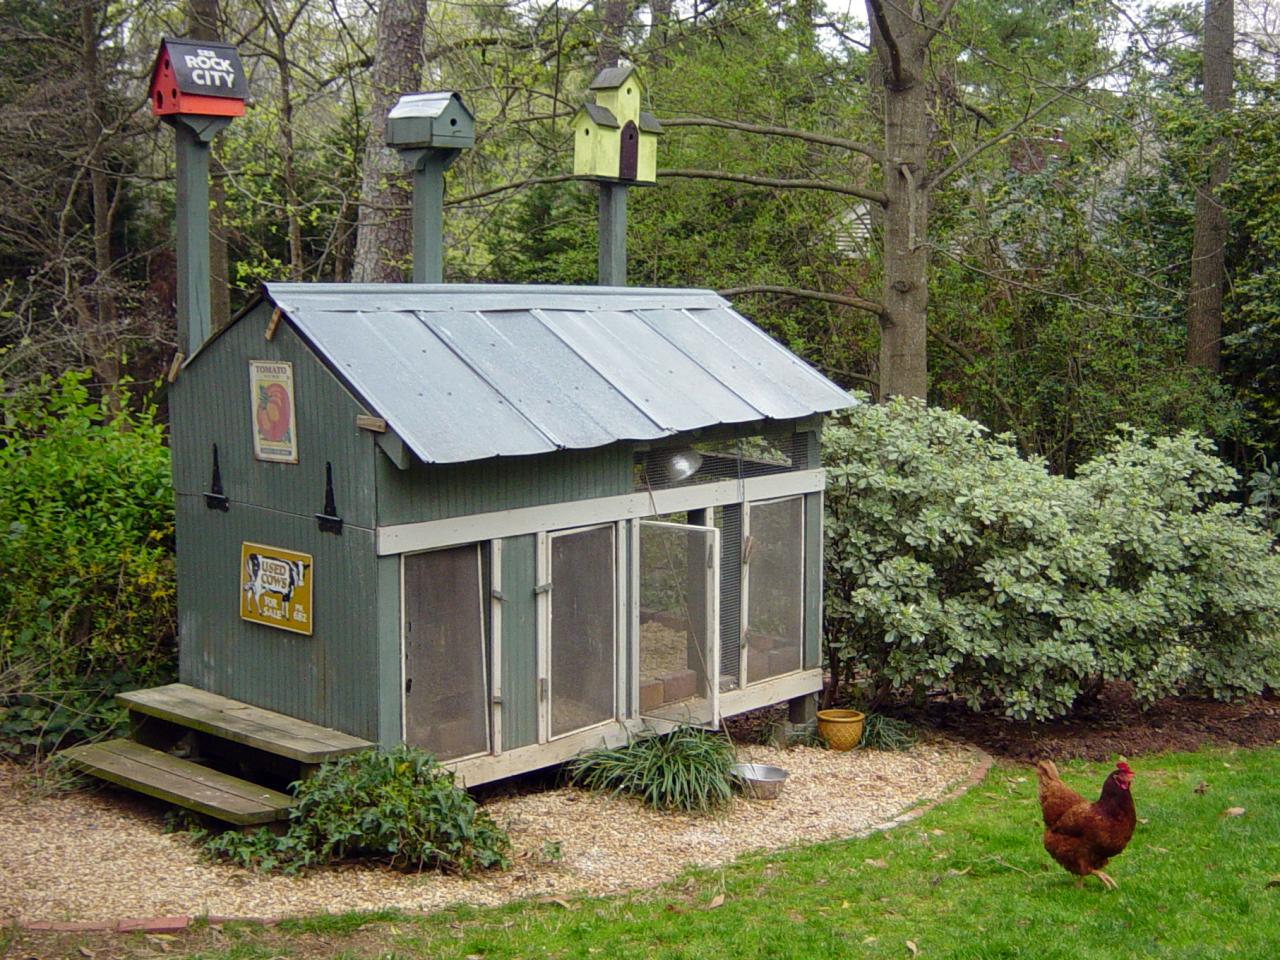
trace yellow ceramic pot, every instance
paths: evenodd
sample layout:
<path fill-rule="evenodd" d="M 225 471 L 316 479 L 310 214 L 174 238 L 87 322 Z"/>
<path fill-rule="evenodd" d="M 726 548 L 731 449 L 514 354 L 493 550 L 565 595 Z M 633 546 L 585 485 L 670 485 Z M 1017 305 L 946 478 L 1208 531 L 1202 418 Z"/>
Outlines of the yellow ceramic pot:
<path fill-rule="evenodd" d="M 862 736 L 865 715 L 858 711 L 846 709 L 828 709 L 817 711 L 817 732 L 830 749 L 841 751 L 847 751 L 857 746 Z"/>

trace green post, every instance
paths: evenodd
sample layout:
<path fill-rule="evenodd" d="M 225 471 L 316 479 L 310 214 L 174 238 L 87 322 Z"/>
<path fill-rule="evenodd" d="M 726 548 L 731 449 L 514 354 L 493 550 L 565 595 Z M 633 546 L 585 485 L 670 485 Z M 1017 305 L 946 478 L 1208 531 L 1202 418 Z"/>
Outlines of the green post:
<path fill-rule="evenodd" d="M 180 352 L 189 357 L 207 340 L 211 332 L 209 236 L 209 151 L 212 138 L 229 123 L 229 118 L 175 115 L 164 118 L 174 127 L 176 142 L 176 194 L 175 211 L 177 242 L 177 318 Z"/>
<path fill-rule="evenodd" d="M 458 151 L 426 150 L 414 166 L 413 183 L 413 283 L 443 283 L 443 214 L 444 172 L 457 157 Z"/>
<path fill-rule="evenodd" d="M 598 277 L 600 286 L 626 286 L 626 209 L 627 183 L 599 182 L 598 222 Z"/>

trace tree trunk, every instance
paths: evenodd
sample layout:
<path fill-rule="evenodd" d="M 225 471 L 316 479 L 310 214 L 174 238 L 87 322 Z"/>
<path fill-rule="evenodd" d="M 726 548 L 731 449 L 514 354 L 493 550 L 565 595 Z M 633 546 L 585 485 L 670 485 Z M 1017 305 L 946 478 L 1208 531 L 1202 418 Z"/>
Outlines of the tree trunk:
<path fill-rule="evenodd" d="M 217 332 L 229 322 L 230 312 L 229 260 L 225 219 L 225 170 L 217 159 L 217 145 L 221 139 L 220 133 L 210 148 L 210 182 L 209 186 L 210 218 L 209 254 L 210 260 L 210 333 Z M 220 39 L 221 20 L 220 0 L 187 0 L 187 34 L 194 39 L 216 41 Z"/>
<path fill-rule="evenodd" d="M 596 70 L 617 65 L 620 55 L 623 36 L 631 14 L 631 0 L 601 0 L 602 13 L 601 18 L 601 30 L 597 53 Z"/>
<path fill-rule="evenodd" d="M 383 0 L 379 13 L 371 80 L 372 90 L 352 277 L 357 282 L 401 282 L 412 251 L 411 195 L 407 186 L 408 176 L 396 152 L 385 145 L 386 114 L 401 94 L 419 90 L 422 65 L 421 51 L 427 6 L 425 0 Z"/>
<path fill-rule="evenodd" d="M 1226 217 L 1217 194 L 1229 171 L 1229 152 L 1224 138 L 1218 136 L 1213 143 L 1207 181 L 1197 188 L 1187 331 L 1186 362 L 1216 375 L 1220 369 L 1220 344 L 1222 332 L 1222 306 L 1225 271 Z M 1204 101 L 1212 121 L 1231 110 L 1233 78 L 1234 0 L 1205 0 L 1203 52 Z"/>
<path fill-rule="evenodd" d="M 76 296 L 82 336 L 82 347 L 113 410 L 119 410 L 120 355 L 117 340 L 117 309 L 111 240 L 114 211 L 106 165 L 107 132 L 110 127 L 103 99 L 105 84 L 100 65 L 99 3 L 84 2 L 80 11 L 85 112 L 85 163 L 89 171 L 93 224 L 93 277 L 87 292 L 81 287 Z"/>
<path fill-rule="evenodd" d="M 929 37 L 925 29 L 905 7 L 867 0 L 873 40 L 884 93 L 884 137 L 883 188 L 886 198 L 883 234 L 883 308 L 879 362 L 879 397 L 882 402 L 895 395 L 925 398 L 927 394 L 926 310 L 928 257 L 927 236 L 929 196 L 926 182 L 929 140 L 928 88 L 924 78 Z"/>
<path fill-rule="evenodd" d="M 296 169 L 296 161 L 292 122 L 293 116 L 292 75 L 287 46 L 287 29 L 278 17 L 271 0 L 264 0 L 263 9 L 273 36 L 280 91 L 280 126 L 281 164 L 285 193 L 285 208 L 289 253 L 289 278 L 294 281 L 303 280 L 303 256 Z"/>

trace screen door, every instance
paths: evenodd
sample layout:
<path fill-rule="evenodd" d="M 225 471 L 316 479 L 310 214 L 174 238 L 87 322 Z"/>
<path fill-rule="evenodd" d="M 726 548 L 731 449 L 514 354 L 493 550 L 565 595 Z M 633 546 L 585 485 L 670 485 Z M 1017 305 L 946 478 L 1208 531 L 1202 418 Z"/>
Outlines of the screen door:
<path fill-rule="evenodd" d="M 655 521 L 639 522 L 638 702 L 640 715 L 699 725 L 717 724 L 719 538 L 715 528 Z"/>
<path fill-rule="evenodd" d="M 745 609 L 744 651 L 747 683 L 752 683 L 801 669 L 803 656 L 804 598 L 804 497 L 792 497 L 774 501 L 750 503 L 747 508 L 744 554 L 746 598 Z"/>
<path fill-rule="evenodd" d="M 549 535 L 548 644 L 546 667 L 549 736 L 553 738 L 614 719 L 615 713 L 617 625 L 615 526 L 609 525 Z"/>
<path fill-rule="evenodd" d="M 442 760 L 484 753 L 489 749 L 489 697 L 486 661 L 484 579 L 480 544 L 469 545 L 404 556 L 404 689 L 406 742 L 430 752 Z"/>

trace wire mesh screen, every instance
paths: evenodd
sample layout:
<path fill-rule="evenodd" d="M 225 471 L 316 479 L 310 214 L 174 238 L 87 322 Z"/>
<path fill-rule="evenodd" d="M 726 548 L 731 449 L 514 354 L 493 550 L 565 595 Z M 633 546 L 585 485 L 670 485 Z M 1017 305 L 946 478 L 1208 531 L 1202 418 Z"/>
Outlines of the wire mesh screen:
<path fill-rule="evenodd" d="M 405 621 L 405 732 L 407 741 L 445 760 L 480 753 L 489 749 L 488 700 L 485 642 L 484 580 L 479 545 L 471 545 L 407 556 L 404 560 Z"/>
<path fill-rule="evenodd" d="M 700 443 L 684 448 L 665 448 L 638 453 L 636 457 L 636 490 L 659 489 L 782 473 L 799 468 L 793 457 L 794 439 L 790 436 L 772 438 L 756 437 Z"/>
<path fill-rule="evenodd" d="M 804 599 L 804 571 L 803 564 L 804 520 L 803 497 L 794 497 L 783 500 L 750 505 L 749 532 L 746 549 L 747 590 L 746 668 L 748 684 L 797 670 L 802 667 Z"/>
<path fill-rule="evenodd" d="M 717 588 L 712 579 L 715 531 L 656 522 L 640 523 L 639 700 L 641 714 L 697 724 L 707 724 L 715 721 L 711 682 L 711 643 L 715 634 L 713 593 Z"/>
<path fill-rule="evenodd" d="M 720 529 L 722 558 L 720 581 L 720 690 L 725 691 L 739 687 L 741 634 L 741 596 L 742 506 L 735 503 L 715 510 L 715 524 Z"/>
<path fill-rule="evenodd" d="M 550 711 L 551 735 L 555 737 L 608 720 L 614 716 L 615 680 L 615 561 L 614 528 L 610 526 L 553 536 L 551 542 Z"/>

